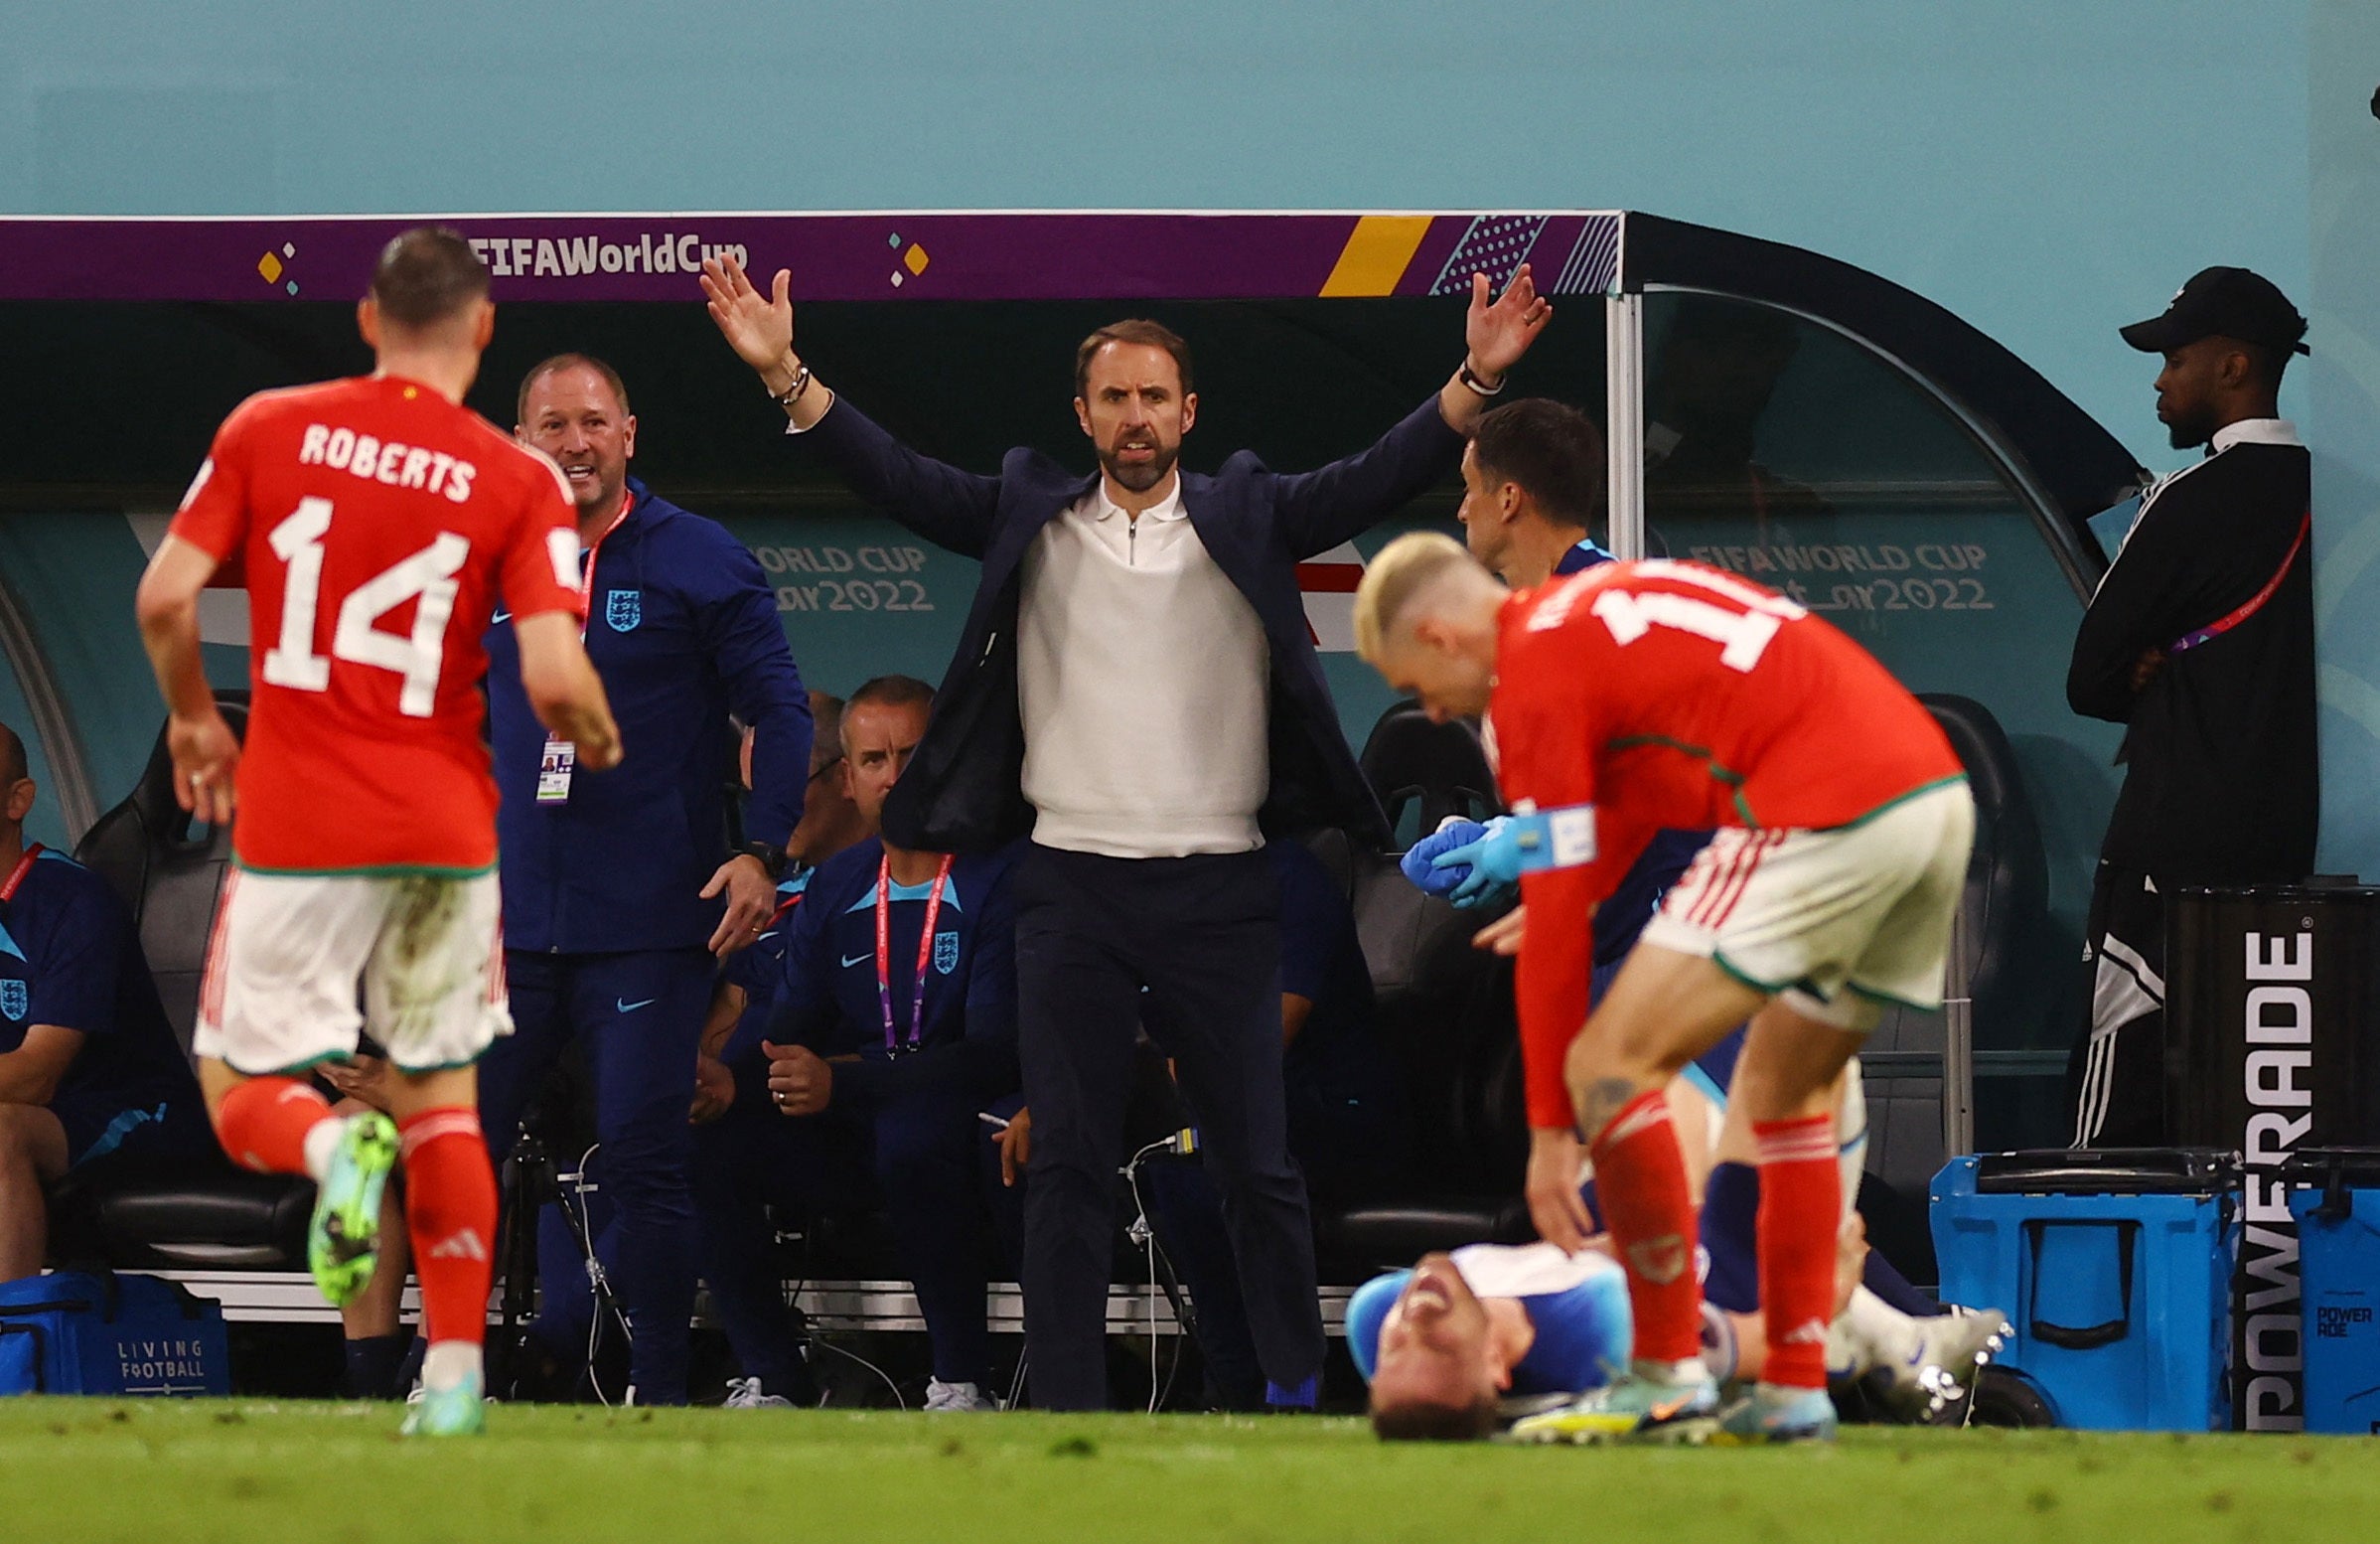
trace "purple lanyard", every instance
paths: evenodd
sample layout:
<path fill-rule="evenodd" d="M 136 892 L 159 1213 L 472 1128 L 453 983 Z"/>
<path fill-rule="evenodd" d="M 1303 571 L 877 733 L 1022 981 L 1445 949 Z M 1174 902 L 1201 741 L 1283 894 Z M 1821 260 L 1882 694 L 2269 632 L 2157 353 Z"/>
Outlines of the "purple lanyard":
<path fill-rule="evenodd" d="M 927 976 L 939 914 L 954 859 L 952 854 L 943 854 L 931 888 L 921 926 L 910 1026 L 906 1047 L 897 1044 L 890 985 L 889 916 L 892 884 L 888 852 L 880 860 L 875 917 L 876 945 L 876 970 L 885 1047 L 889 1056 L 916 1050 L 920 1045 Z"/>

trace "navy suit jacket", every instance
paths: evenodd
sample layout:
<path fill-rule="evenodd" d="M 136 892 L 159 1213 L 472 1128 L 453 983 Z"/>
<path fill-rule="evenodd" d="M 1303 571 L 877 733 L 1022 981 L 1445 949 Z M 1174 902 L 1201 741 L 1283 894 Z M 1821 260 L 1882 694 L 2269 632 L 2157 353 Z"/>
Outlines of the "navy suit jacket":
<path fill-rule="evenodd" d="M 971 474 L 911 451 L 841 397 L 802 439 L 824 451 L 856 494 L 929 541 L 981 562 L 981 577 L 954 660 L 940 686 L 926 737 L 886 803 L 883 831 L 897 846 L 926 850 L 985 851 L 1030 833 L 1035 815 L 1020 790 L 1024 743 L 1018 700 L 1017 626 L 1024 556 L 1044 526 L 1090 491 L 1095 482 L 1033 449 L 1007 451 L 998 477 Z M 1183 473 L 1183 508 L 1209 554 L 1253 606 L 1270 647 L 1269 789 L 1259 819 L 1268 837 L 1334 826 L 1385 842 L 1386 824 L 1344 740 L 1306 622 L 1295 566 L 1385 519 L 1457 466 L 1464 439 L 1444 422 L 1433 395 L 1370 448 L 1309 473 L 1274 474 L 1249 452 L 1233 454 L 1213 476 Z"/>

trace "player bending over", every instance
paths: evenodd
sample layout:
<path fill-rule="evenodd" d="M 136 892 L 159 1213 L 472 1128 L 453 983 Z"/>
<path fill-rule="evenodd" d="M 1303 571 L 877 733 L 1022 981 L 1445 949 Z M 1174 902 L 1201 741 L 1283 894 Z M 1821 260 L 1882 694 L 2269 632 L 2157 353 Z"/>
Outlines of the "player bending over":
<path fill-rule="evenodd" d="M 210 941 L 194 1043 L 209 1111 L 226 1154 L 251 1169 L 311 1175 L 318 1184 L 308 1255 L 323 1296 L 342 1307 L 362 1293 L 375 1267 L 381 1190 L 401 1151 L 407 1222 L 425 1309 L 424 1400 L 405 1421 L 406 1433 L 465 1434 L 484 1429 L 481 1356 L 497 1217 L 497 1190 L 477 1119 L 474 1061 L 510 1024 L 501 966 L 493 781 L 481 729 L 482 639 L 498 601 L 515 613 L 524 685 L 557 748 L 590 770 L 616 765 L 621 749 L 602 688 L 582 650 L 576 516 L 557 468 L 461 405 L 494 328 L 487 268 L 456 233 L 423 228 L 401 233 L 382 251 L 358 322 L 377 361 L 373 375 L 250 396 L 225 420 L 138 589 L 138 621 L 170 713 L 168 736 L 180 805 L 212 824 L 232 823 L 235 860 Z M 220 574 L 250 590 L 250 713 L 244 754 L 218 710 L 202 667 L 199 592 Z M 390 1057 L 389 1109 L 340 1119 L 302 1077 L 307 1067 L 352 1056 L 365 1021 Z"/>
<path fill-rule="evenodd" d="M 1520 954 L 1518 988 L 1533 1142 L 1528 1187 L 1533 1218 L 1546 1239 L 1574 1248 L 1578 1143 L 1592 1156 L 1613 1247 L 1626 1272 L 1636 1334 L 1631 1370 L 1546 1421 L 1573 1438 L 1787 1440 L 1831 1437 L 1837 1420 L 1824 1386 L 1841 1195 L 1832 1091 L 1885 1001 L 1938 1007 L 1951 919 L 1967 869 L 1974 811 L 1959 762 L 1925 709 L 1849 638 L 1779 595 L 1717 570 L 1672 561 L 1609 563 L 1534 591 L 1511 594 L 1445 537 L 1414 534 L 1392 543 L 1368 569 L 1355 608 L 1358 648 L 1391 684 L 1441 716 L 1487 712 L 1504 791 L 1517 813 L 1481 862 L 1519 872 L 1531 921 Z M 1701 1351 L 1693 1199 L 1664 1090 L 1684 1065 L 1747 1017 L 1752 1020 L 1732 1091 L 1750 1119 L 1760 1158 L 1759 1283 L 1768 1352 L 1760 1383 L 1724 1412 Z M 1590 913 L 1655 830 L 1720 828 L 1695 868 L 1670 893 L 1590 1021 L 1587 1017 Z"/>

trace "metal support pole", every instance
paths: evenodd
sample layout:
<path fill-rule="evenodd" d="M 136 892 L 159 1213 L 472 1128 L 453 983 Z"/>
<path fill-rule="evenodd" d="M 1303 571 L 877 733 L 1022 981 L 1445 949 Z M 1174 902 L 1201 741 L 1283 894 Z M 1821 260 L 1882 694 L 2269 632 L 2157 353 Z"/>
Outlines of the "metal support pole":
<path fill-rule="evenodd" d="M 1616 558 L 1635 559 L 1644 556 L 1644 426 L 1643 294 L 1623 293 L 1606 296 L 1606 356 L 1608 474 L 1608 541 Z"/>
<path fill-rule="evenodd" d="M 1950 949 L 1946 967 L 1944 1005 L 1945 1046 L 1942 1082 L 1942 1126 L 1946 1157 L 1956 1157 L 1974 1152 L 1974 1059 L 1972 984 L 1975 966 L 1973 932 L 1963 904 L 1954 911 Z"/>

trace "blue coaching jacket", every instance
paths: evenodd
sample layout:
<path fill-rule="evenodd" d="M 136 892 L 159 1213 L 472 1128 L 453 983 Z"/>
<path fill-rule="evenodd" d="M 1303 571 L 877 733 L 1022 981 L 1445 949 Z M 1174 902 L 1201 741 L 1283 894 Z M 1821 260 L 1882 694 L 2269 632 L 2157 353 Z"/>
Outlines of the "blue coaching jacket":
<path fill-rule="evenodd" d="M 742 825 L 748 839 L 783 845 L 801 816 L 813 730 L 807 697 L 779 621 L 773 592 L 751 552 L 720 525 L 660 500 L 633 477 L 631 511 L 596 552 L 585 641 L 622 732 L 625 760 L 608 773 L 575 772 L 567 804 L 539 806 L 534 797 L 545 737 L 521 687 L 515 631 L 502 616 L 488 634 L 490 722 L 497 782 L 504 923 L 507 948 L 575 953 L 609 953 L 704 946 L 717 925 L 724 900 L 698 894 L 730 852 L 726 790 L 737 765 L 729 711 L 755 728 L 752 793 Z"/>
<path fill-rule="evenodd" d="M 997 478 L 971 474 L 909 450 L 840 396 L 802 439 L 823 450 L 856 494 L 935 544 L 982 562 L 980 580 L 956 655 L 939 689 L 926 735 L 885 805 L 886 838 L 915 850 L 989 851 L 1030 833 L 1034 816 L 1021 791 L 1024 739 L 1018 706 L 1016 629 L 1023 557 L 1045 524 L 1090 491 L 1097 477 L 1071 472 L 1040 451 L 1009 450 Z M 1390 833 L 1343 737 L 1305 617 L 1295 566 L 1380 522 L 1455 469 L 1465 440 L 1442 420 L 1434 394 L 1370 448 L 1309 473 L 1275 474 L 1249 452 L 1235 454 L 1213 475 L 1182 473 L 1183 508 L 1207 551 L 1255 609 L 1270 649 L 1269 790 L 1259 820 L 1267 837 L 1336 826 L 1381 844 Z"/>

